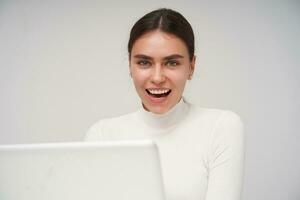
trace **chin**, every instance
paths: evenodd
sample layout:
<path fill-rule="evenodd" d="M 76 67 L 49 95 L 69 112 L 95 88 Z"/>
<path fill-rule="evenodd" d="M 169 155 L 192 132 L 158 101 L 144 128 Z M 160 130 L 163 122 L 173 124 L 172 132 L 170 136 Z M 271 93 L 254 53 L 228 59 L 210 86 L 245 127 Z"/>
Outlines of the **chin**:
<path fill-rule="evenodd" d="M 174 100 L 174 96 L 170 95 L 164 99 L 156 99 L 149 97 L 149 95 L 148 94 L 144 94 L 141 98 L 143 105 L 145 109 L 146 110 L 153 113 L 158 114 L 163 114 L 168 112 L 177 102 L 175 104 Z"/>

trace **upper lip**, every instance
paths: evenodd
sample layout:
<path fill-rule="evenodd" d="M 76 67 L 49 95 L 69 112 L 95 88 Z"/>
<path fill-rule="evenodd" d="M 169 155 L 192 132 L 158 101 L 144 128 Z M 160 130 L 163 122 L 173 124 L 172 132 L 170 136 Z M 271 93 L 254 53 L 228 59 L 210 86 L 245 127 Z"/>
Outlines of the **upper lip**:
<path fill-rule="evenodd" d="M 147 88 L 145 89 L 152 90 L 171 90 L 168 88 Z"/>

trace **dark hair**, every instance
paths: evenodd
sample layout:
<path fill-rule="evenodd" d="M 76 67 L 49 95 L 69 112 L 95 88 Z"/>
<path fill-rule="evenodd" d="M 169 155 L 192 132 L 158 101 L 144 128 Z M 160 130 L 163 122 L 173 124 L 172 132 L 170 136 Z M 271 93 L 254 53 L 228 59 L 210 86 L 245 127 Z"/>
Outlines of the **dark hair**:
<path fill-rule="evenodd" d="M 136 22 L 132 28 L 130 33 L 130 37 L 128 43 L 128 52 L 130 58 L 131 51 L 134 43 L 139 37 L 148 32 L 158 29 L 164 32 L 172 34 L 178 37 L 186 44 L 189 54 L 190 61 L 194 56 L 194 34 L 191 26 L 187 20 L 178 12 L 171 9 L 162 8 L 153 11 L 145 15 Z"/>

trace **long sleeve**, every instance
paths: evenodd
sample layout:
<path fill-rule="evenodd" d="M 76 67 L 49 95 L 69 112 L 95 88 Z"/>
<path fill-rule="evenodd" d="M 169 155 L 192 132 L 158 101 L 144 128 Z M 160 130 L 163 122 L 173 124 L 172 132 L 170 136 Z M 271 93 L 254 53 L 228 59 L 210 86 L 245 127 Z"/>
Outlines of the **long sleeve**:
<path fill-rule="evenodd" d="M 209 156 L 209 171 L 208 184 L 206 196 L 206 200 L 240 200 L 242 191 L 244 171 L 244 156 L 245 142 L 244 129 L 243 125 L 239 116 L 233 112 L 227 110 L 217 121 L 211 136 Z"/>
<path fill-rule="evenodd" d="M 100 120 L 87 131 L 85 138 L 86 141 L 130 140 L 145 139 L 154 139 L 159 147 L 160 159 L 164 184 L 165 193 L 168 200 L 240 200 L 243 180 L 244 160 L 244 130 L 243 125 L 239 116 L 233 112 L 216 109 L 201 108 L 184 102 L 182 102 L 165 115 L 156 115 L 141 109 L 136 112 L 117 117 Z"/>

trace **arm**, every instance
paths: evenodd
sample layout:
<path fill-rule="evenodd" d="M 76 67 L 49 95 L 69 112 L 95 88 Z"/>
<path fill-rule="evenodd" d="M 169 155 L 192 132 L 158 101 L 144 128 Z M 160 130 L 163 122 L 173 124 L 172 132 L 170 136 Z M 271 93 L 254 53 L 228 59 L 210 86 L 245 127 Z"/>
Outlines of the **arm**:
<path fill-rule="evenodd" d="M 209 170 L 208 185 L 206 197 L 206 200 L 241 200 L 241 195 L 243 182 L 244 164 L 244 150 L 245 146 L 244 137 L 244 128 L 240 118 L 238 115 L 230 111 L 226 111 L 219 119 L 214 128 L 212 133 L 210 142 L 209 161 Z"/>

